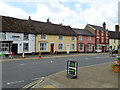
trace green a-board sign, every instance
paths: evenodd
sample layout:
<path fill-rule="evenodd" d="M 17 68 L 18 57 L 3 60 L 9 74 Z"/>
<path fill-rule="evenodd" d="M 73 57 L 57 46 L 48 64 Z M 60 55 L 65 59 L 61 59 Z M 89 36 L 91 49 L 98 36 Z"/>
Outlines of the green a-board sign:
<path fill-rule="evenodd" d="M 67 62 L 67 78 L 77 78 L 77 72 L 78 62 L 69 60 Z"/>

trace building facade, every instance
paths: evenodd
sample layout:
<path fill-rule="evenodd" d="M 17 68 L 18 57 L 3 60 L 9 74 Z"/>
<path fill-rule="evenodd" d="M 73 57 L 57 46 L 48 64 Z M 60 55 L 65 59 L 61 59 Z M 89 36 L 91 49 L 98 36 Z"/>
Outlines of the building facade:
<path fill-rule="evenodd" d="M 95 46 L 96 52 L 104 52 L 109 51 L 109 33 L 107 29 L 106 31 L 106 25 L 104 21 L 103 26 L 103 27 L 89 24 L 86 25 L 85 29 L 88 30 L 96 36 L 95 41 Z"/>
<path fill-rule="evenodd" d="M 95 50 L 95 35 L 93 35 L 90 31 L 82 29 L 77 29 L 73 28 L 74 32 L 75 31 L 77 35 L 77 52 L 94 52 Z"/>
<path fill-rule="evenodd" d="M 16 54 L 20 54 L 24 52 L 26 53 L 30 53 L 35 52 L 35 35 L 33 31 L 32 33 L 32 28 L 30 28 L 29 24 L 28 26 L 28 21 L 14 18 L 10 17 L 1 16 L 2 20 L 1 18 L 2 22 L 2 31 L 0 32 L 0 36 L 1 48 L 0 52 L 6 52 L 4 53 L 13 52 Z"/>
<path fill-rule="evenodd" d="M 109 34 L 110 32 L 109 38 L 109 42 L 111 49 L 120 49 L 120 38 L 119 25 L 115 25 L 115 31 L 110 31 Z"/>
<path fill-rule="evenodd" d="M 31 21 L 31 22 L 34 26 L 37 29 L 35 29 L 36 31 L 34 32 L 37 32 L 36 39 L 36 52 L 49 52 L 53 53 L 58 52 L 68 52 L 66 53 L 72 52 L 76 52 L 76 47 L 77 47 L 76 45 L 77 41 L 75 32 L 71 29 L 72 28 L 68 26 L 64 26 L 60 24 L 55 24 L 51 23 L 48 19 L 47 22 L 43 22 L 37 21 L 38 22 L 34 21 Z"/>

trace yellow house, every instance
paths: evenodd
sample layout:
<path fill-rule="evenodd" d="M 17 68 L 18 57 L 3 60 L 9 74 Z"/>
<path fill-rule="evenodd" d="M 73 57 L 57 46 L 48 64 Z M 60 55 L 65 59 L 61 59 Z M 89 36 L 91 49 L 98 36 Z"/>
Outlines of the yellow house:
<path fill-rule="evenodd" d="M 119 25 L 115 25 L 115 32 L 113 31 L 108 32 L 110 33 L 109 40 L 109 45 L 111 49 L 116 49 L 120 48 L 120 38 Z"/>
<path fill-rule="evenodd" d="M 42 22 L 34 21 L 33 22 L 34 27 L 36 27 L 36 52 L 40 52 L 38 51 L 45 52 L 49 52 L 53 53 L 58 52 L 68 52 L 66 53 L 72 52 L 76 52 L 77 50 L 77 36 L 73 30 L 72 31 L 71 27 L 67 26 L 64 26 L 60 24 L 61 25 L 53 24 L 52 24 L 48 19 L 46 23 Z"/>

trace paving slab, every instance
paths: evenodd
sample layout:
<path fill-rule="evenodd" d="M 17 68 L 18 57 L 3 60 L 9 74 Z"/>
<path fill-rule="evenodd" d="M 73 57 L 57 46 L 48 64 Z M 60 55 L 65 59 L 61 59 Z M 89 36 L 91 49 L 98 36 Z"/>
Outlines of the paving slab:
<path fill-rule="evenodd" d="M 89 66 L 79 67 L 78 72 L 78 78 L 76 79 L 70 79 L 66 78 L 66 73 L 67 75 L 66 71 L 59 72 L 55 74 L 53 74 L 44 78 L 42 82 L 36 85 L 37 86 L 33 88 L 41 88 L 45 87 L 50 88 L 51 86 L 57 88 L 118 88 L 118 73 L 113 72 L 112 69 L 112 62 L 110 62 L 108 63 L 98 64 Z"/>

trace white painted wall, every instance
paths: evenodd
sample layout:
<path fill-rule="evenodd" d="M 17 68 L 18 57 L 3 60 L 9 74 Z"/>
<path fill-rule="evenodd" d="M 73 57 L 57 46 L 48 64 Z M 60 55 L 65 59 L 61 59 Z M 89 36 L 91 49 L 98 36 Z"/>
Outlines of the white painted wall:
<path fill-rule="evenodd" d="M 22 53 L 23 51 L 23 43 L 29 43 L 29 51 L 24 53 L 30 53 L 35 52 L 35 35 L 33 34 L 29 34 L 29 40 L 23 40 L 24 34 L 22 33 L 16 33 L 6 32 L 6 40 L 12 40 L 13 42 L 11 43 L 18 44 L 18 54 Z M 12 36 L 18 36 L 21 38 L 14 39 L 16 38 L 12 38 Z M 1 36 L 3 34 L 1 33 L 0 33 Z M 21 44 L 21 45 L 20 46 L 20 44 Z"/>

